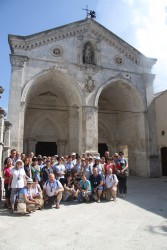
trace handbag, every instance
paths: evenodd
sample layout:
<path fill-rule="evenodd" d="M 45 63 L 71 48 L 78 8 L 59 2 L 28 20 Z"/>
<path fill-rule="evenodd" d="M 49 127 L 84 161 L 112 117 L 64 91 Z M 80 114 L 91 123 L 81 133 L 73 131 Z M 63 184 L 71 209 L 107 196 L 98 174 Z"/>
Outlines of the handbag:
<path fill-rule="evenodd" d="M 26 213 L 26 203 L 18 203 L 17 205 L 17 209 L 18 213 Z"/>

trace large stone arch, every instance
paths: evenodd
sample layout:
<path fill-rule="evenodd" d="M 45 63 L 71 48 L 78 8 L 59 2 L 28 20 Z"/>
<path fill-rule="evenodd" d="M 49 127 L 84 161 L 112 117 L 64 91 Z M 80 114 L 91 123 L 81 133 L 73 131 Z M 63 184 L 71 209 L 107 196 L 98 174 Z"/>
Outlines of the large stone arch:
<path fill-rule="evenodd" d="M 112 131 L 115 135 L 115 137 L 109 135 L 109 143 L 106 141 L 109 145 L 108 145 L 113 154 L 116 151 L 122 150 L 124 147 L 128 151 L 129 165 L 132 173 L 138 175 L 147 176 L 149 171 L 147 162 L 148 146 L 147 121 L 145 117 L 146 105 L 138 90 L 129 82 L 122 79 L 113 79 L 111 80 L 101 86 L 97 92 L 95 100 L 95 105 L 98 106 L 98 114 L 99 126 L 101 126 L 101 121 L 105 122 L 109 128 L 110 126 Z"/>
<path fill-rule="evenodd" d="M 43 78 L 47 78 L 48 75 L 53 75 L 61 77 L 64 81 L 70 85 L 75 92 L 81 105 L 83 106 L 85 105 L 85 101 L 83 92 L 78 83 L 68 72 L 64 70 L 56 69 L 56 67 L 51 67 L 51 68 L 40 71 L 40 72 L 29 79 L 24 86 L 22 91 L 21 98 L 21 103 L 25 103 L 31 88 L 38 82 Z M 68 86 L 67 84 L 66 88 Z"/>
<path fill-rule="evenodd" d="M 28 82 L 24 87 L 22 92 L 22 96 L 21 101 L 24 107 L 24 151 L 27 153 L 35 149 L 35 143 L 36 143 L 46 137 L 46 141 L 51 140 L 49 141 L 58 140 L 55 142 L 61 145 L 61 150 L 58 147 L 58 151 L 63 154 L 68 153 L 71 151 L 78 151 L 83 143 L 78 140 L 76 143 L 76 135 L 78 138 L 82 128 L 79 124 L 82 124 L 81 117 L 81 108 L 84 102 L 83 94 L 79 86 L 72 78 L 63 73 L 59 70 L 44 70 L 39 74 Z M 32 133 L 37 128 L 42 130 L 44 129 L 36 124 L 39 124 L 33 121 L 39 120 L 39 122 L 45 124 L 46 120 L 50 121 L 57 132 L 59 136 L 51 137 L 47 128 L 45 132 L 45 137 L 42 135 L 42 131 L 36 134 Z M 30 146 L 26 147 L 28 140 Z M 31 129 L 31 133 L 27 132 Z M 46 134 L 47 130 L 49 134 Z M 63 150 L 62 148 L 63 143 Z"/>

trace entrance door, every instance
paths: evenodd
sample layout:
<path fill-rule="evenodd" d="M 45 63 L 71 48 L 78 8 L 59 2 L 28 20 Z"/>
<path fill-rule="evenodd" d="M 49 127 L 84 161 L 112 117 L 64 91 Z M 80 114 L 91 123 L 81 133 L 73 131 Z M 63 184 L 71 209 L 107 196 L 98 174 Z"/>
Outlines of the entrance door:
<path fill-rule="evenodd" d="M 162 170 L 162 174 L 163 176 L 167 176 L 167 147 L 163 147 L 162 149 L 161 147 L 161 158 Z"/>
<path fill-rule="evenodd" d="M 35 154 L 37 155 L 48 156 L 52 156 L 57 154 L 57 147 L 56 142 L 37 142 L 36 146 L 36 150 Z"/>
<path fill-rule="evenodd" d="M 108 151 L 108 147 L 107 147 L 106 143 L 99 143 L 98 146 L 98 153 L 100 153 L 100 157 L 103 157 L 106 150 L 107 151 Z"/>

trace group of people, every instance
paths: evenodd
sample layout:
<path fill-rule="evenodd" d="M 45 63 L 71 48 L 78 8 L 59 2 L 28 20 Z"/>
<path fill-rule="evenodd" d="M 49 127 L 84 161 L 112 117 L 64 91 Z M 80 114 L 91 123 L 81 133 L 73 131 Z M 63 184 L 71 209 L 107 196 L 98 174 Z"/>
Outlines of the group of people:
<path fill-rule="evenodd" d="M 90 154 L 80 156 L 75 153 L 65 156 L 60 156 L 56 155 L 52 156 L 42 156 L 40 155 L 36 156 L 31 152 L 28 157 L 23 154 L 21 154 L 14 149 L 12 149 L 9 157 L 5 159 L 3 171 L 5 194 L 6 201 L 5 206 L 13 212 L 16 210 L 22 214 L 29 213 L 38 209 L 54 207 L 58 209 L 60 208 L 60 203 L 63 199 L 64 202 L 69 201 L 85 202 L 94 201 L 98 203 L 103 199 L 116 201 L 117 195 L 125 197 L 127 193 L 127 187 L 126 182 L 128 174 L 128 162 L 123 153 L 124 152 L 114 153 L 111 158 L 107 150 L 104 157 L 94 156 Z"/>

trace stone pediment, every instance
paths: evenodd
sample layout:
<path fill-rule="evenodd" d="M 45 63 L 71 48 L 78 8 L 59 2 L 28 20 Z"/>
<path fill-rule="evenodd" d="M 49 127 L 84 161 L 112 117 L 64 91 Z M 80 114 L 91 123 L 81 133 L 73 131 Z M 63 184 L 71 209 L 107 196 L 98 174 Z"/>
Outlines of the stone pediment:
<path fill-rule="evenodd" d="M 130 60 L 134 62 L 135 64 L 144 66 L 151 69 L 154 64 L 156 63 L 156 59 L 146 57 L 141 53 L 123 40 L 112 32 L 94 20 L 87 18 L 86 19 L 55 28 L 28 36 L 9 35 L 8 39 L 10 47 L 12 54 L 14 54 L 16 50 L 32 50 L 38 47 L 45 46 L 48 44 L 54 43 L 63 39 L 67 39 L 70 37 L 77 37 L 80 41 L 84 38 L 90 39 L 95 39 L 96 42 L 105 41 L 117 50 L 119 54 L 126 57 Z"/>

